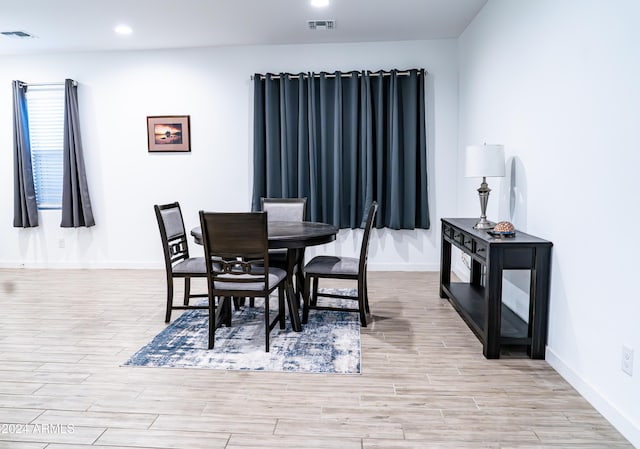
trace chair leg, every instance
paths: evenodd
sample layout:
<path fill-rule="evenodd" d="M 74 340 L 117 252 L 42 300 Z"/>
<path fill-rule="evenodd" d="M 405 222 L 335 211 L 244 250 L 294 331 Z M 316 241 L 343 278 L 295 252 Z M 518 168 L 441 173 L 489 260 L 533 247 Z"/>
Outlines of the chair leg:
<path fill-rule="evenodd" d="M 183 303 L 186 307 L 187 306 L 189 305 L 190 293 L 190 278 L 185 276 L 184 281 L 184 298 Z"/>
<path fill-rule="evenodd" d="M 303 309 L 302 324 L 307 324 L 308 320 L 310 301 L 310 288 L 311 276 L 307 275 L 304 280 L 303 297 Z"/>
<path fill-rule="evenodd" d="M 313 282 L 313 295 L 311 301 L 311 306 L 314 307 L 317 305 L 318 295 L 318 283 L 319 279 L 318 277 L 314 277 Z"/>
<path fill-rule="evenodd" d="M 362 275 L 364 276 L 364 281 L 363 285 L 364 291 L 364 296 L 365 310 L 369 315 L 370 311 L 369 303 L 368 290 L 368 282 L 366 272 Z"/>
<path fill-rule="evenodd" d="M 281 284 L 278 289 L 279 316 L 280 325 L 280 329 L 285 329 L 285 299 L 284 286 L 285 285 Z"/>
<path fill-rule="evenodd" d="M 367 320 L 365 308 L 365 293 L 364 280 L 361 276 L 358 280 L 358 288 L 357 297 L 361 323 L 361 327 L 367 327 Z"/>
<path fill-rule="evenodd" d="M 303 290 L 303 278 L 300 273 L 301 269 L 296 269 L 295 273 L 294 274 L 295 278 L 294 285 L 294 290 L 297 298 L 300 298 Z"/>
<path fill-rule="evenodd" d="M 269 302 L 269 297 L 268 295 L 264 298 L 265 320 L 265 351 L 269 353 L 269 345 L 270 347 L 269 340 L 270 335 Z"/>
<path fill-rule="evenodd" d="M 297 259 L 297 269 L 295 274 L 296 278 L 296 295 L 299 299 L 303 291 L 304 285 L 304 269 L 303 271 L 305 252 L 305 248 L 303 248 L 298 250 Z"/>
<path fill-rule="evenodd" d="M 227 327 L 231 327 L 232 309 L 232 297 L 226 297 L 223 299 L 223 303 L 224 309 L 223 308 L 224 317 L 224 322 Z"/>
<path fill-rule="evenodd" d="M 208 349 L 214 349 L 214 341 L 216 326 L 215 300 L 210 294 L 209 299 L 209 322 Z M 219 303 L 217 307 L 223 307 L 223 303 Z M 224 301 L 224 297 L 222 300 Z"/>
<path fill-rule="evenodd" d="M 169 323 L 171 318 L 171 314 L 173 305 L 173 279 L 168 277 L 167 282 L 167 303 L 166 308 L 165 323 Z"/>

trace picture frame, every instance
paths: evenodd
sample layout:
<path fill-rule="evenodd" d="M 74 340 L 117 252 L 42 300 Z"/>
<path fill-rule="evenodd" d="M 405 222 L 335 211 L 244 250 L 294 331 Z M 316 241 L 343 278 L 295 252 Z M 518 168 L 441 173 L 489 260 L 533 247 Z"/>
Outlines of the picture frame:
<path fill-rule="evenodd" d="M 148 152 L 191 152 L 190 141 L 190 115 L 173 115 L 171 116 L 147 116 Z"/>

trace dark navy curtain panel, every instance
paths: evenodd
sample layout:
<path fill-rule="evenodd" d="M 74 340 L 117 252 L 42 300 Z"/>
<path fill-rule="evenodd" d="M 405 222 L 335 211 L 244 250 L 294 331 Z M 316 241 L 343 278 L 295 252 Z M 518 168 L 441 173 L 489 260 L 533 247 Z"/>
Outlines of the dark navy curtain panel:
<path fill-rule="evenodd" d="M 14 156 L 14 217 L 13 226 L 25 228 L 38 226 L 38 215 L 32 167 L 26 96 L 27 85 L 20 81 L 12 81 L 13 93 L 13 120 Z"/>
<path fill-rule="evenodd" d="M 362 227 L 370 204 L 375 200 L 380 205 L 375 227 L 398 229 L 430 228 L 427 198 L 427 164 L 425 118 L 425 71 L 420 68 L 403 72 L 346 72 L 254 75 L 254 168 L 252 209 L 259 210 L 261 197 L 307 197 L 307 215 L 311 221 L 327 222 L 342 228 Z"/>
<path fill-rule="evenodd" d="M 77 90 L 77 85 L 72 79 L 65 79 L 65 86 L 64 141 L 63 148 L 63 183 L 61 227 L 89 227 L 95 225 L 87 182 L 80 131 Z"/>

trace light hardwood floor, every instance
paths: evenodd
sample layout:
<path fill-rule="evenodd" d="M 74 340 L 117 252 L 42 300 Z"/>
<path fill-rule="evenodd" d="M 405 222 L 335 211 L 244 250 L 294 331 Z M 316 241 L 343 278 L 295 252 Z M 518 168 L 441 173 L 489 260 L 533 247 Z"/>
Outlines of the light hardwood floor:
<path fill-rule="evenodd" d="M 554 448 L 595 449 L 632 447 L 617 431 L 545 362 L 513 357 L 490 361 L 483 358 L 481 345 L 446 300 L 438 298 L 438 273 L 370 273 L 369 280 L 373 323 L 362 331 L 362 375 L 332 375 L 122 367 L 127 358 L 164 328 L 164 272 L 152 270 L 68 270 L 0 269 L 0 424 L 0 449 L 78 449 L 87 447 L 132 448 L 251 448 L 398 449 L 402 448 L 513 449 Z"/>

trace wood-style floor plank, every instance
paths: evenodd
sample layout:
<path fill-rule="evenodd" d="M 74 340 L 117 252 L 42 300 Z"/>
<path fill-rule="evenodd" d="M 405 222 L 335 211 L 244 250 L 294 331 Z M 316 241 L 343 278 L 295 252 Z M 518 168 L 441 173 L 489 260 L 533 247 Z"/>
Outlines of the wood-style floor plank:
<path fill-rule="evenodd" d="M 0 449 L 80 449 L 89 447 L 119 449 L 210 448 L 391 449 L 620 449 L 632 446 L 543 360 L 531 360 L 515 352 L 499 360 L 485 360 L 480 343 L 447 301 L 438 297 L 438 273 L 369 273 L 369 291 L 372 313 L 371 325 L 361 331 L 361 375 L 343 375 L 122 367 L 123 362 L 164 328 L 165 273 L 158 270 L 62 270 L 0 269 Z M 205 290 L 199 279 L 192 288 Z M 320 287 L 352 285 L 326 283 Z M 16 432 L 16 423 L 23 426 L 23 432 Z"/>
<path fill-rule="evenodd" d="M 11 442 L 6 442 L 0 441 L 0 449 L 43 449 L 48 445 L 45 443 L 23 443 L 15 442 L 9 441 Z M 84 446 L 85 448 L 88 446 Z"/>

